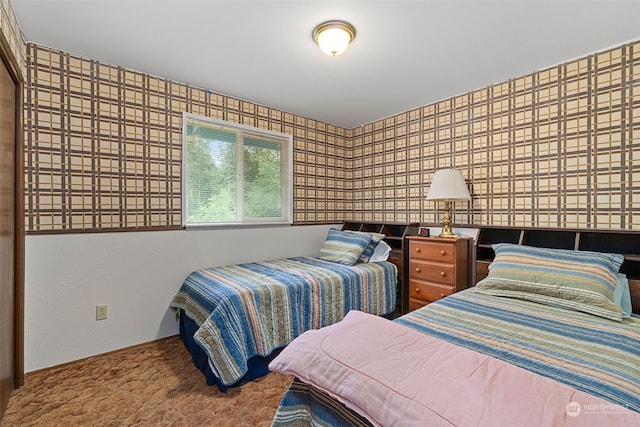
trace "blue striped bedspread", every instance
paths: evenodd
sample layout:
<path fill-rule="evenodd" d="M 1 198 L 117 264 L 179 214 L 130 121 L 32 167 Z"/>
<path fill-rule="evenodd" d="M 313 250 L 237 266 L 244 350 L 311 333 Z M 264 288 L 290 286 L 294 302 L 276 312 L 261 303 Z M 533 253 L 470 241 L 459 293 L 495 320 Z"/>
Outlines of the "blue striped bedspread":
<path fill-rule="evenodd" d="M 199 327 L 193 338 L 208 355 L 211 367 L 224 385 L 233 385 L 248 371 L 247 361 L 254 356 L 267 356 L 274 350 L 285 346 L 306 330 L 317 329 L 341 320 L 349 310 L 358 310 L 377 315 L 389 314 L 395 309 L 396 301 L 397 268 L 391 262 L 369 263 L 359 263 L 353 266 L 347 266 L 310 257 L 296 257 L 284 259 L 203 269 L 191 273 L 185 280 L 171 303 L 172 308 L 182 309 Z"/>
<path fill-rule="evenodd" d="M 395 321 L 425 333 L 464 347 L 492 356 L 541 375 L 551 378 L 585 392 L 640 413 L 640 317 L 635 316 L 618 322 L 571 310 L 511 298 L 482 295 L 471 288 L 409 313 Z"/>

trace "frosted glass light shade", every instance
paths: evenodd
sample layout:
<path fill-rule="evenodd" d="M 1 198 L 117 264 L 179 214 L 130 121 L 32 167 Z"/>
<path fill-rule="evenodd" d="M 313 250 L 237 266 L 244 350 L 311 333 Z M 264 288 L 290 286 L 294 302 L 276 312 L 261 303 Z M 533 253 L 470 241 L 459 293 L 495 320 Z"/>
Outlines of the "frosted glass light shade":
<path fill-rule="evenodd" d="M 466 201 L 471 200 L 471 197 L 461 171 L 454 169 L 444 169 L 436 171 L 435 173 L 426 198 L 428 200 L 433 200 Z"/>
<path fill-rule="evenodd" d="M 355 29 L 352 25 L 344 21 L 335 20 L 331 21 L 327 21 L 320 24 L 313 30 L 312 36 L 315 41 L 323 52 L 331 56 L 335 56 L 344 52 L 355 37 Z"/>

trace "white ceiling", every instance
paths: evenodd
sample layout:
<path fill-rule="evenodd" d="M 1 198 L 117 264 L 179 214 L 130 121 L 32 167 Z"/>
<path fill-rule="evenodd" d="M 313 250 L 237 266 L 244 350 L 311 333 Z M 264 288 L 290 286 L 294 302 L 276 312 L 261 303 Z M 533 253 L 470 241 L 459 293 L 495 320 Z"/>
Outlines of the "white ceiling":
<path fill-rule="evenodd" d="M 483 1 L 335 1 L 103 0 L 11 0 L 26 40 L 108 63 L 171 79 L 347 128 L 352 128 L 414 108 L 640 38 L 640 1 Z M 318 23 L 330 19 L 348 20 L 356 27 L 357 35 L 349 49 L 340 57 L 328 57 L 312 41 L 311 32 Z"/>

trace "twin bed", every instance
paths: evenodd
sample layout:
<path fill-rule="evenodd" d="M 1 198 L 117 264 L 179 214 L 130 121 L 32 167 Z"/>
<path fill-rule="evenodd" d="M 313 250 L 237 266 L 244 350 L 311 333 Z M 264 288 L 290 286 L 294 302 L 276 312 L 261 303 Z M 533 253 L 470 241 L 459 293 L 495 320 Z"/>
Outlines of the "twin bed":
<path fill-rule="evenodd" d="M 533 248 L 519 245 L 494 244 L 496 255 L 487 277 L 473 288 L 455 294 L 391 321 L 355 312 L 348 314 L 344 321 L 321 330 L 308 332 L 292 342 L 270 365 L 271 369 L 296 378 L 283 398 L 272 425 L 357 425 L 556 426 L 561 425 L 640 426 L 640 317 L 633 315 L 628 280 L 617 272 L 623 259 L 620 255 Z"/>
<path fill-rule="evenodd" d="M 396 306 L 397 267 L 385 261 L 388 251 L 381 250 L 385 245 L 379 243 L 384 236 L 380 234 L 331 229 L 317 257 L 299 257 L 203 269 L 191 273 L 184 281 L 170 305 L 179 312 L 180 334 L 196 365 L 203 373 L 209 385 L 217 385 L 221 391 L 227 391 L 227 387 L 240 385 L 269 373 L 268 364 L 280 350 L 305 331 L 319 328 L 338 322 L 352 309 L 376 315 L 391 316 Z"/>
<path fill-rule="evenodd" d="M 354 236 L 331 230 L 319 257 L 305 257 L 203 270 L 190 274 L 172 303 L 181 313 L 181 334 L 198 367 L 206 374 L 208 384 L 217 384 L 221 389 L 250 380 L 273 370 L 295 377 L 273 420 L 273 425 L 617 425 L 640 425 L 640 315 L 631 300 L 640 285 L 621 274 L 622 255 L 537 248 L 507 244 L 493 245 L 496 256 L 487 276 L 477 285 L 391 321 L 382 317 L 395 309 L 396 267 L 386 261 L 369 262 L 381 235 L 355 236 L 365 241 L 353 243 Z M 212 280 L 215 298 L 204 290 Z M 349 250 L 349 262 L 338 261 Z"/>

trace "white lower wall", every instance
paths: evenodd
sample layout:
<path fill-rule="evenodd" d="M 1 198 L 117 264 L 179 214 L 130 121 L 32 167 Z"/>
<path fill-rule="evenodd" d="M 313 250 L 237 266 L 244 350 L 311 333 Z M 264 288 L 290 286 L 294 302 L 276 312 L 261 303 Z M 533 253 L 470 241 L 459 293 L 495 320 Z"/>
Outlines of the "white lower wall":
<path fill-rule="evenodd" d="M 302 255 L 315 255 L 319 250 L 331 225 L 314 226 L 274 227 L 239 229 L 194 230 L 45 235 L 34 235 L 26 237 L 25 322 L 25 373 L 129 346 L 177 334 L 178 328 L 174 313 L 169 308 L 170 301 L 185 277 L 192 271 L 200 268 Z M 108 319 L 95 321 L 95 307 L 100 304 L 108 304 Z"/>

